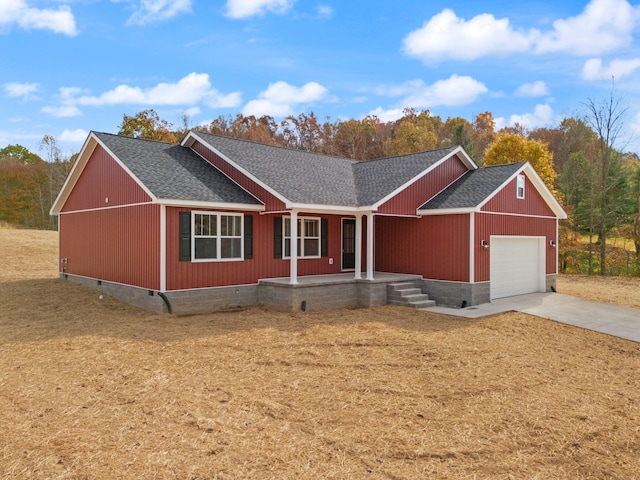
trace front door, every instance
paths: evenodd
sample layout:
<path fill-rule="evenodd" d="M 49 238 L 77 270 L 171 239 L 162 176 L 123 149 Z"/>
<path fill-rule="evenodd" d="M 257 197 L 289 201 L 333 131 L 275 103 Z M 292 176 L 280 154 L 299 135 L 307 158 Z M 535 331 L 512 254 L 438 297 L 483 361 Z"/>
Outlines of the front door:
<path fill-rule="evenodd" d="M 351 270 L 355 269 L 355 237 L 356 223 L 355 219 L 342 219 L 342 270 Z"/>

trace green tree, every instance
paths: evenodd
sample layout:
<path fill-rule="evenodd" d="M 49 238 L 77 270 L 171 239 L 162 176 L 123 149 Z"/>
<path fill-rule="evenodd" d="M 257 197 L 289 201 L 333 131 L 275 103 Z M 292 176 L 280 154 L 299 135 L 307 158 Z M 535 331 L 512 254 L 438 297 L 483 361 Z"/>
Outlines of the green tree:
<path fill-rule="evenodd" d="M 608 97 L 600 100 L 590 98 L 583 104 L 586 110 L 584 122 L 592 128 L 596 135 L 595 147 L 589 157 L 589 166 L 591 170 L 594 217 L 600 248 L 600 275 L 606 275 L 607 269 L 606 263 L 607 253 L 607 247 L 606 242 L 609 231 L 619 224 L 627 209 L 626 205 L 630 194 L 629 185 L 627 178 L 628 172 L 627 165 L 621 152 L 616 147 L 628 107 L 622 106 L 620 98 L 616 96 L 613 86 Z"/>

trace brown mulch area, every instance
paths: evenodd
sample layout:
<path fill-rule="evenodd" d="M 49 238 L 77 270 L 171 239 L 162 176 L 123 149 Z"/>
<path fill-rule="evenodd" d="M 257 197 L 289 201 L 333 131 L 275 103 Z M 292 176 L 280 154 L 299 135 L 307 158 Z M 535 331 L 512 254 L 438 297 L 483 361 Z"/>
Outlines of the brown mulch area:
<path fill-rule="evenodd" d="M 256 479 L 333 478 L 411 479 L 416 478 L 603 478 L 640 479 L 640 344 L 515 313 L 471 321 L 395 307 L 292 314 L 255 309 L 184 317 L 152 314 L 106 298 L 101 300 L 96 291 L 56 279 L 56 235 L 50 232 L 0 230 L 0 355 L 0 478 L 100 479 L 105 478 Z M 573 279 L 562 277 L 558 289 L 567 294 Z"/>

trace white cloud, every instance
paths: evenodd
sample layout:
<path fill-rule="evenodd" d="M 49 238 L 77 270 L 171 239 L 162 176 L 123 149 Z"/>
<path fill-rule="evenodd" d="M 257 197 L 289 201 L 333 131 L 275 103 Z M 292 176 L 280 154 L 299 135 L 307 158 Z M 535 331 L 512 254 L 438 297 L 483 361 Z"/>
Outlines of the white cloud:
<path fill-rule="evenodd" d="M 263 14 L 268 11 L 278 14 L 286 13 L 292 6 L 295 0 L 227 0 L 226 7 L 227 7 L 227 11 L 226 15 L 231 18 L 241 19 L 261 14 Z"/>
<path fill-rule="evenodd" d="M 409 81 L 399 85 L 376 89 L 377 94 L 391 96 L 404 96 L 398 108 L 410 107 L 417 108 L 431 108 L 435 106 L 458 106 L 473 103 L 479 96 L 488 92 L 487 87 L 482 83 L 469 76 L 461 76 L 454 74 L 447 79 L 441 80 L 429 85 L 420 80 Z"/>
<path fill-rule="evenodd" d="M 128 20 L 127 24 L 141 25 L 168 20 L 181 13 L 187 12 L 191 12 L 191 0 L 140 0 L 139 6 Z"/>
<path fill-rule="evenodd" d="M 392 122 L 401 118 L 404 116 L 404 108 L 395 108 L 386 110 L 380 107 L 379 107 L 374 110 L 370 111 L 367 115 L 374 116 L 378 118 L 382 122 Z"/>
<path fill-rule="evenodd" d="M 508 19 L 496 19 L 492 14 L 481 14 L 468 21 L 460 18 L 450 9 L 446 9 L 433 17 L 420 28 L 408 34 L 403 41 L 403 49 L 406 54 L 426 60 L 437 60 L 447 58 L 462 60 L 471 60 L 490 55 L 523 52 L 529 50 L 535 33 L 531 32 L 518 32 L 513 29 Z"/>
<path fill-rule="evenodd" d="M 612 60 L 607 68 L 604 66 L 602 60 L 599 58 L 593 58 L 586 61 L 581 72 L 581 77 L 586 80 L 609 80 L 613 78 L 618 79 L 629 75 L 640 68 L 640 58 Z"/>
<path fill-rule="evenodd" d="M 327 97 L 328 91 L 325 87 L 315 82 L 311 82 L 307 83 L 301 87 L 295 87 L 283 81 L 270 84 L 267 89 L 259 94 L 259 98 L 249 101 L 243 110 L 243 114 L 258 116 L 267 115 L 278 117 L 290 115 L 294 114 L 293 107 L 299 104 L 311 103 L 325 99 Z"/>
<path fill-rule="evenodd" d="M 515 92 L 516 96 L 525 97 L 537 97 L 550 95 L 550 91 L 549 88 L 544 81 L 537 81 L 530 83 L 526 83 L 520 86 Z"/>
<path fill-rule="evenodd" d="M 553 31 L 547 33 L 540 38 L 535 49 L 537 53 L 558 52 L 564 52 L 576 55 L 593 55 L 613 51 L 619 48 L 629 46 L 633 40 L 632 34 L 639 18 L 639 10 L 629 4 L 627 0 L 592 0 L 579 15 L 565 19 L 559 19 L 553 23 Z"/>
<path fill-rule="evenodd" d="M 317 9 L 317 14 L 320 19 L 328 19 L 333 17 L 334 13 L 334 11 L 332 7 L 327 5 L 319 5 Z"/>
<path fill-rule="evenodd" d="M 95 106 L 125 104 L 166 105 L 194 105 L 202 101 L 212 108 L 229 108 L 239 105 L 241 98 L 239 92 L 223 95 L 210 85 L 209 74 L 199 74 L 194 72 L 182 78 L 176 83 L 161 83 L 151 88 L 145 89 L 136 86 L 120 85 L 112 90 L 105 92 L 98 96 L 90 96 L 86 95 L 76 98 L 77 104 Z"/>
<path fill-rule="evenodd" d="M 523 126 L 528 129 L 532 129 L 541 127 L 545 127 L 556 123 L 556 119 L 554 117 L 553 111 L 550 105 L 546 104 L 538 104 L 532 113 L 518 114 L 511 115 L 509 118 L 508 126 L 512 126 L 518 124 Z M 504 119 L 500 119 L 500 122 L 496 121 L 497 127 L 500 123 L 500 127 L 504 126 Z"/>
<path fill-rule="evenodd" d="M 82 115 L 82 113 L 76 106 L 72 105 L 62 105 L 58 106 L 46 106 L 42 108 L 43 112 L 55 117 L 74 117 Z"/>
<path fill-rule="evenodd" d="M 21 97 L 26 100 L 27 99 L 33 98 L 33 94 L 35 94 L 39 89 L 39 84 L 35 83 L 28 83 L 11 82 L 3 84 L 3 87 L 5 94 L 10 97 Z"/>
<path fill-rule="evenodd" d="M 71 130 L 65 129 L 60 135 L 58 139 L 62 142 L 73 143 L 80 143 L 84 142 L 87 137 L 89 132 L 85 130 L 81 129 Z"/>
<path fill-rule="evenodd" d="M 601 54 L 629 46 L 633 41 L 633 32 L 640 19 L 640 7 L 634 7 L 626 0 L 591 0 L 580 14 L 570 18 L 556 20 L 550 30 L 540 31 L 536 29 L 518 30 L 513 28 L 508 18 L 496 19 L 493 15 L 484 13 L 467 20 L 460 18 L 450 9 L 446 9 L 431 18 L 420 28 L 409 33 L 403 40 L 403 51 L 408 55 L 427 61 L 447 59 L 472 60 L 488 56 L 522 53 L 533 53 L 540 54 L 558 52 L 581 56 Z"/>
<path fill-rule="evenodd" d="M 51 9 L 41 9 L 29 7 L 25 0 L 2 0 L 0 3 L 0 32 L 3 28 L 9 28 L 11 25 L 16 24 L 23 29 L 50 30 L 57 33 L 73 36 L 78 33 L 75 23 L 75 19 L 69 6 L 65 5 L 60 5 L 57 10 Z"/>

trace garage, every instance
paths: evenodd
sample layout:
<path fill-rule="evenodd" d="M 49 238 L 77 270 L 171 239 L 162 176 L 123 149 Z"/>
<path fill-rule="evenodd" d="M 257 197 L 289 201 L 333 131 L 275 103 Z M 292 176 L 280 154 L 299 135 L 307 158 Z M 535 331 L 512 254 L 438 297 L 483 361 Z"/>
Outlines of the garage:
<path fill-rule="evenodd" d="M 490 240 L 490 299 L 495 299 L 524 294 L 545 291 L 545 237 L 508 237 L 492 236 Z"/>

